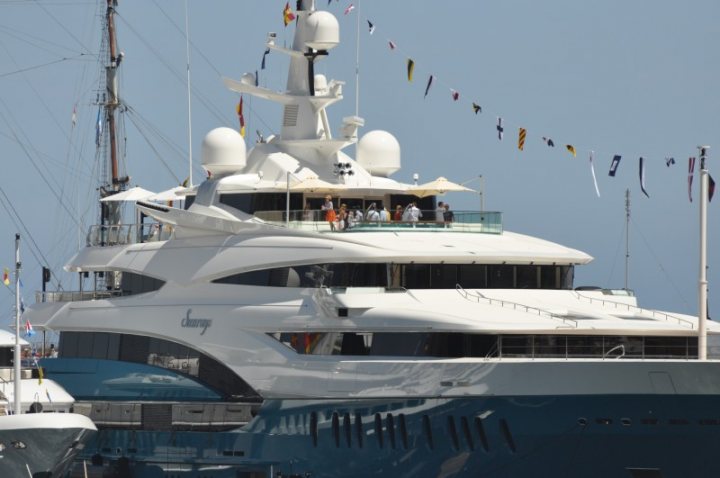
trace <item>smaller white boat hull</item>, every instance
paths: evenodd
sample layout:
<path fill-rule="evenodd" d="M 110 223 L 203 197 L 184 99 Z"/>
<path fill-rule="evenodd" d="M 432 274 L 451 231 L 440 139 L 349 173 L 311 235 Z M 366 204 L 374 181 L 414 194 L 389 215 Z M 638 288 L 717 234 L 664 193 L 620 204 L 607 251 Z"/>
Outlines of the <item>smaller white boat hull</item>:
<path fill-rule="evenodd" d="M 61 477 L 66 473 L 78 453 L 97 431 L 96 427 L 88 417 L 73 413 L 54 413 L 28 414 L 0 416 L 0 477 Z"/>

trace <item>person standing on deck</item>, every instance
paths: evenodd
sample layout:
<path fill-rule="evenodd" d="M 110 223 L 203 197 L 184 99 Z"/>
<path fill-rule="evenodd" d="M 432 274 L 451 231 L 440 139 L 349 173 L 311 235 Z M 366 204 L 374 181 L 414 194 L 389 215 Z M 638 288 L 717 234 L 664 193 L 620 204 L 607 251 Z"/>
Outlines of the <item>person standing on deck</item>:
<path fill-rule="evenodd" d="M 325 220 L 329 223 L 331 230 L 335 230 L 336 215 L 333 204 L 331 195 L 327 195 L 325 198 L 325 202 L 321 207 L 321 211 L 325 211 Z"/>

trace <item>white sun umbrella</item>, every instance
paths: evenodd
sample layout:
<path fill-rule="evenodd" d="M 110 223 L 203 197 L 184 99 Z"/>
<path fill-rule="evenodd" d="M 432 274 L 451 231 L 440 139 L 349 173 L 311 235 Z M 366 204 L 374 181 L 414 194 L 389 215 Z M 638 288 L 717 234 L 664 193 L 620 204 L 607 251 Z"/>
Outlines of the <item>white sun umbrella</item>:
<path fill-rule="evenodd" d="M 444 177 L 438 177 L 438 178 L 430 182 L 409 187 L 407 191 L 419 197 L 423 197 L 440 194 L 444 194 L 448 192 L 476 192 L 474 190 L 448 180 Z"/>
<path fill-rule="evenodd" d="M 160 202 L 180 200 L 184 199 L 187 194 L 192 190 L 183 186 L 177 186 L 170 189 L 152 195 L 144 199 L 155 202 Z"/>
<path fill-rule="evenodd" d="M 326 192 L 328 193 L 346 190 L 346 186 L 342 184 L 330 183 L 326 181 L 322 180 L 317 177 L 309 177 L 298 181 L 291 185 L 289 189 L 292 191 L 313 192 Z"/>
<path fill-rule="evenodd" d="M 102 202 L 134 202 L 147 199 L 156 194 L 153 192 L 145 189 L 138 186 L 126 190 L 106 197 L 99 200 Z"/>

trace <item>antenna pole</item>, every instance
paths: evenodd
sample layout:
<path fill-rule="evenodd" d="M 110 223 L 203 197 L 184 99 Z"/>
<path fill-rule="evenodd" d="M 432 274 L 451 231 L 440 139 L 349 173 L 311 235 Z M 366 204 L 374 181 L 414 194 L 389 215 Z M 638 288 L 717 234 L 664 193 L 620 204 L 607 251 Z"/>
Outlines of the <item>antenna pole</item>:
<path fill-rule="evenodd" d="M 625 277 L 624 286 L 625 290 L 629 290 L 629 262 L 630 258 L 629 243 L 629 234 L 631 207 L 630 197 L 630 193 L 629 189 L 626 189 L 625 199 L 626 219 L 626 226 L 625 249 Z"/>
<path fill-rule="evenodd" d="M 20 246 L 20 235 L 16 233 L 15 236 L 15 301 L 15 339 L 14 362 L 14 414 L 22 414 L 21 399 L 21 361 L 20 338 L 20 310 L 21 306 L 20 293 L 20 273 L 21 269 L 20 254 L 19 250 Z"/>
<path fill-rule="evenodd" d="M 707 205 L 709 181 L 708 180 L 708 172 L 706 168 L 706 153 L 710 146 L 698 146 L 700 153 L 700 208 L 700 251 L 698 304 L 699 308 L 698 325 L 698 360 L 707 360 L 707 333 L 706 329 L 707 315 L 707 290 L 708 286 L 707 275 Z"/>
<path fill-rule="evenodd" d="M 188 176 L 188 187 L 191 187 L 193 183 L 192 168 L 193 164 L 192 153 L 192 133 L 191 110 L 191 86 L 190 63 L 189 31 L 189 20 L 188 15 L 187 0 L 185 0 L 185 23 L 186 45 L 187 71 L 187 92 L 188 114 L 188 153 L 189 157 L 188 162 L 189 171 Z"/>
<path fill-rule="evenodd" d="M 356 64 L 355 107 L 355 116 L 359 118 L 359 88 L 360 66 L 360 18 L 361 20 L 360 11 L 360 0 L 357 0 L 356 16 L 357 20 L 356 25 Z"/>

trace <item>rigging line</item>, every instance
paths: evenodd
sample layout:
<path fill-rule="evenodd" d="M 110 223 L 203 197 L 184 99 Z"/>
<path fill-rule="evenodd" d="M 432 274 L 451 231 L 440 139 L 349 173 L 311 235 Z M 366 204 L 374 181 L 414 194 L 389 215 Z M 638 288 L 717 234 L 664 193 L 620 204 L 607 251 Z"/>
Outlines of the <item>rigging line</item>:
<path fill-rule="evenodd" d="M 131 107 L 128 107 L 128 112 L 135 116 L 135 119 L 140 122 L 144 128 L 149 130 L 173 152 L 177 155 L 180 160 L 184 161 L 188 153 L 179 146 L 175 144 L 164 134 L 136 110 Z"/>
<path fill-rule="evenodd" d="M 0 185 L 0 193 L 5 200 L 0 201 L 13 223 L 18 227 L 22 229 L 29 238 L 32 245 L 31 249 L 31 253 L 38 263 L 45 264 L 49 264 L 49 262 L 36 242 L 33 236 L 2 187 Z"/>
<path fill-rule="evenodd" d="M 641 229 L 638 224 L 637 225 L 631 216 L 630 220 L 632 224 L 636 226 L 635 231 L 639 234 L 648 250 L 651 254 L 659 266 L 661 270 L 667 279 L 673 287 L 679 298 L 687 305 L 690 310 L 692 307 L 681 293 L 679 288 L 670 275 L 669 275 L 658 257 L 643 234 Z"/>
<path fill-rule="evenodd" d="M 0 115 L 7 126 L 8 126 L 20 147 L 35 169 L 38 174 L 49 188 L 52 193 L 68 214 L 73 222 L 79 224 L 77 219 L 74 214 L 64 203 L 61 198 L 55 190 L 43 171 L 38 165 L 30 153 L 30 152 L 24 143 L 19 140 L 15 129 L 4 114 L 0 110 Z M 0 96 L 0 103 L 8 111 L 8 106 Z"/>
<path fill-rule="evenodd" d="M 222 73 L 203 52 L 190 40 L 193 51 L 197 52 L 200 56 L 219 77 L 222 77 Z M 259 121 L 268 130 L 275 134 L 277 133 L 253 107 L 250 103 L 247 108 Z M 186 36 L 184 32 L 157 2 L 157 0 L 152 0 L 156 6 L 181 35 L 185 38 Z M 216 118 L 227 125 L 232 124 L 226 121 L 225 115 L 220 108 L 213 105 L 212 107 L 216 109 L 215 113 Z M 196 88 L 191 89 L 195 95 L 211 113 L 211 106 L 203 98 L 202 94 Z M 162 58 L 157 52 L 153 51 L 156 55 Z M 135 31 L 134 31 L 139 38 L 141 36 Z M 128 23 L 123 19 L 124 24 Z M 176 74 L 179 80 L 180 75 Z M 172 70 L 170 66 L 166 65 L 170 69 Z"/>
<path fill-rule="evenodd" d="M 130 31 L 134 33 L 137 37 L 159 61 L 162 65 L 166 67 L 171 74 L 177 79 L 180 84 L 186 85 L 186 81 L 181 73 L 177 72 L 165 59 L 165 56 L 160 54 L 160 52 L 152 46 L 150 42 L 140 35 L 138 31 L 131 26 L 120 14 L 116 14 L 116 15 Z M 215 116 L 216 119 L 228 125 L 228 123 L 224 115 L 218 107 L 214 106 L 198 88 L 193 87 L 192 91 L 195 96 L 207 110 L 210 113 Z"/>
<path fill-rule="evenodd" d="M 136 122 L 134 117 L 130 114 L 130 119 L 131 123 L 135 126 L 138 132 L 143 138 L 146 142 L 148 146 L 155 154 L 157 158 L 163 165 L 171 176 L 179 183 L 180 181 L 179 177 L 176 176 L 166 161 L 162 157 L 158 151 L 153 145 L 141 126 Z"/>
<path fill-rule="evenodd" d="M 63 22 L 61 22 L 44 7 L 38 0 L 34 0 L 35 5 L 36 5 L 40 8 L 56 23 L 81 47 L 81 51 L 84 51 L 88 53 L 92 53 L 91 50 L 86 47 L 82 43 L 65 25 Z"/>
<path fill-rule="evenodd" d="M 2 73 L 0 74 L 0 78 L 6 77 L 34 70 L 66 61 L 77 59 L 85 54 L 81 54 L 75 57 L 65 57 L 60 59 L 45 63 L 28 67 L 14 71 L 10 72 Z"/>
<path fill-rule="evenodd" d="M 614 255 L 612 264 L 611 269 L 606 283 L 609 287 L 612 283 L 614 272 L 618 257 L 624 240 L 626 227 L 626 221 L 623 221 L 622 233 L 618 242 L 616 250 Z"/>
<path fill-rule="evenodd" d="M 166 18 L 185 39 L 188 40 L 187 36 L 183 30 L 174 21 L 167 13 L 157 2 L 157 0 L 153 0 L 153 4 L 159 9 Z M 194 51 L 196 51 L 215 72 L 219 76 L 223 75 L 222 74 L 202 51 L 198 48 L 195 45 L 192 41 L 189 41 L 190 45 L 192 46 Z"/>
<path fill-rule="evenodd" d="M 75 178 L 81 180 L 89 180 L 91 179 L 90 175 L 85 174 L 81 171 L 76 171 L 66 166 L 62 166 L 59 160 L 54 160 L 52 156 L 36 151 L 39 156 L 44 156 L 46 159 L 43 161 L 57 168 L 66 172 L 72 173 Z M 0 136 L 4 137 L 10 141 L 16 144 L 20 145 L 21 143 L 15 137 L 1 131 L 0 132 Z"/>
<path fill-rule="evenodd" d="M 0 31 L 2 31 L 8 36 L 26 44 L 53 55 L 64 55 L 56 50 L 61 49 L 66 50 L 70 53 L 84 55 L 88 55 L 88 53 L 84 53 L 59 45 L 54 42 L 47 41 L 41 38 L 26 34 L 20 30 L 9 27 L 8 26 L 0 25 Z M 39 45 L 43 43 L 56 48 L 55 50 Z M 34 40 L 36 42 L 29 41 L 27 38 Z"/>
<path fill-rule="evenodd" d="M 40 103 L 43 106 L 49 117 L 57 127 L 60 132 L 65 136 L 66 140 L 70 141 L 70 138 L 60 124 L 53 111 L 48 105 L 44 98 L 46 97 L 40 94 L 29 79 L 24 75 L 24 71 L 19 74 L 21 74 L 25 82 L 28 86 L 33 92 Z M 6 53 L 12 62 L 17 66 L 17 63 L 11 52 L 2 44 L 3 47 Z M 10 111 L 7 107 L 6 105 L 6 110 Z"/>

